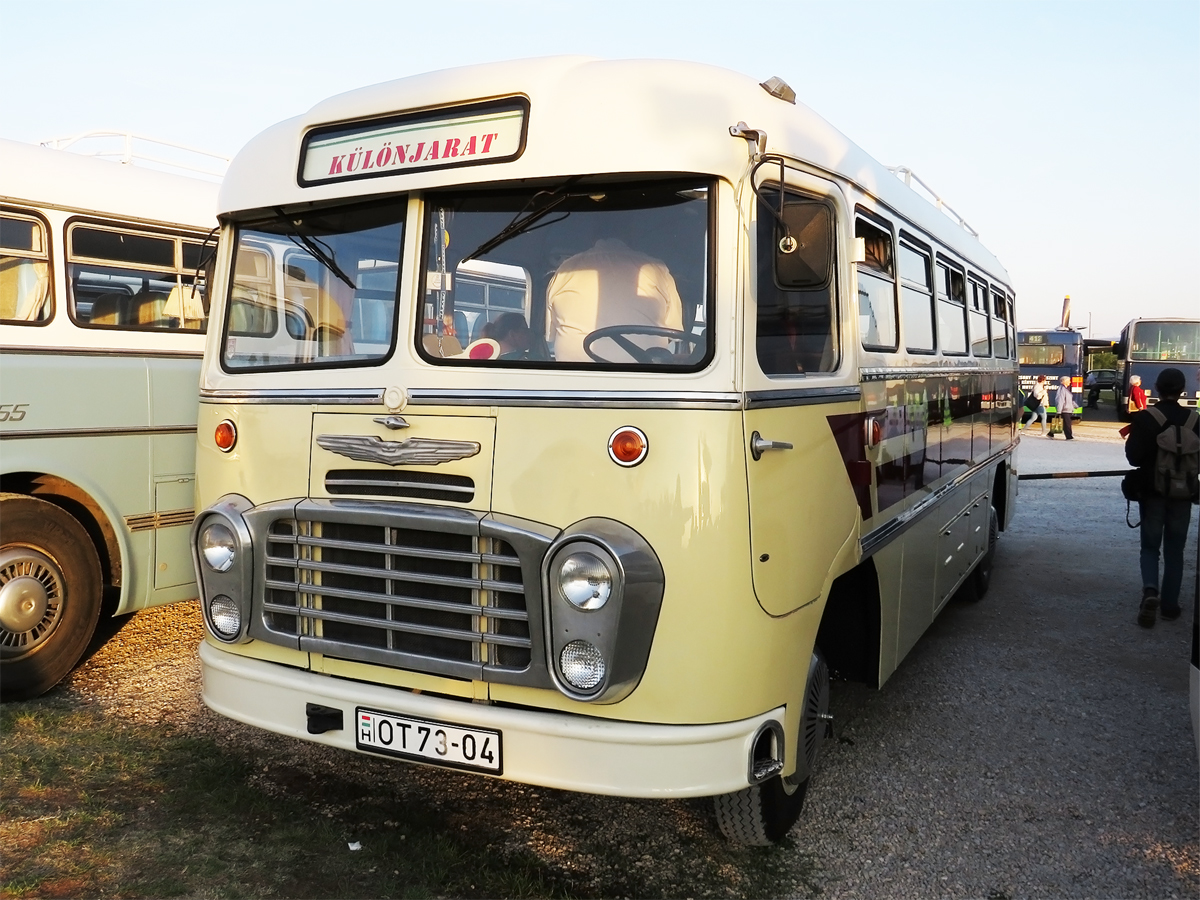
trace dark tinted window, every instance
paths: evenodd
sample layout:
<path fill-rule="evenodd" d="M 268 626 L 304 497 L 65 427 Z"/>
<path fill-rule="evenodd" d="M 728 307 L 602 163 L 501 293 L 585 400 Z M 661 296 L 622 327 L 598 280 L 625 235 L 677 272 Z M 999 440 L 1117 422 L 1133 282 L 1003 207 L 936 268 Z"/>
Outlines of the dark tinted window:
<path fill-rule="evenodd" d="M 72 229 L 72 256 L 110 260 L 115 262 L 175 268 L 175 248 L 173 240 L 81 227 Z"/>

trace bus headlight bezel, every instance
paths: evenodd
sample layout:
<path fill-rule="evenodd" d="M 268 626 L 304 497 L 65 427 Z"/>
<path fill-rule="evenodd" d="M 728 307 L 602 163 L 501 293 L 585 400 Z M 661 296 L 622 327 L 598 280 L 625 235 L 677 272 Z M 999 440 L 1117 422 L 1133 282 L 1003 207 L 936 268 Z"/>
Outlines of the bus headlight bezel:
<path fill-rule="evenodd" d="M 191 530 L 191 549 L 205 623 L 209 635 L 223 643 L 242 643 L 249 640 L 250 601 L 252 582 L 253 547 L 251 534 L 243 515 L 254 507 L 246 497 L 231 494 L 223 497 L 196 517 Z M 226 535 L 229 541 L 227 558 L 208 552 L 214 548 L 219 548 Z"/>
<path fill-rule="evenodd" d="M 608 704 L 624 698 L 637 686 L 645 670 L 666 583 L 661 565 L 647 541 L 631 528 L 615 520 L 596 518 L 581 521 L 565 529 L 547 551 L 543 568 L 544 619 L 547 667 L 556 686 L 568 698 Z"/>

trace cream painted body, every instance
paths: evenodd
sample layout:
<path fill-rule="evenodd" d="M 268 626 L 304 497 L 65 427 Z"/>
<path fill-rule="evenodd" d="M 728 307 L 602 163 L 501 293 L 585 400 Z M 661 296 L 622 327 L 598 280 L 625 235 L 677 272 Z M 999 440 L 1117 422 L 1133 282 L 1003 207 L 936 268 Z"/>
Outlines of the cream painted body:
<path fill-rule="evenodd" d="M 352 727 L 310 734 L 304 726 L 308 703 L 336 709 L 352 722 L 358 705 L 456 724 L 500 729 L 506 736 L 504 778 L 570 789 L 636 796 L 691 796 L 732 792 L 750 784 L 748 757 L 762 723 L 775 720 L 785 733 L 783 773 L 793 773 L 809 663 L 837 579 L 858 570 L 878 578 L 878 683 L 883 683 L 988 549 L 987 510 L 1000 483 L 1011 517 L 1011 428 L 1000 414 L 950 408 L 966 396 L 958 375 L 1014 377 L 1015 362 L 864 352 L 852 306 L 857 275 L 853 255 L 856 210 L 880 212 L 960 253 L 1001 287 L 1008 277 L 989 253 L 807 109 L 787 107 L 747 80 L 699 66 L 557 59 L 436 73 L 339 97 L 261 135 L 235 160 L 221 199 L 231 223 L 253 211 L 297 204 L 358 200 L 390 193 L 408 206 L 397 296 L 399 334 L 392 356 L 373 365 L 248 372 L 224 369 L 218 327 L 207 345 L 201 392 L 196 463 L 200 509 L 234 496 L 254 508 L 283 502 L 336 501 L 324 479 L 348 460 L 317 443 L 327 433 L 394 441 L 414 437 L 479 443 L 478 454 L 434 466 L 404 465 L 403 472 L 470 478 L 475 490 L 470 502 L 424 499 L 421 506 L 514 518 L 556 533 L 586 519 L 614 520 L 640 534 L 660 562 L 665 584 L 649 654 L 635 688 L 615 702 L 580 701 L 553 687 L 460 678 L 294 649 L 258 639 L 228 643 L 209 635 L 202 650 L 205 703 L 223 714 L 276 732 L 355 750 Z M 453 185 L 555 178 L 578 173 L 705 173 L 713 178 L 712 360 L 697 372 L 495 369 L 434 365 L 416 350 L 425 286 L 420 246 L 427 192 Z M 740 118 L 768 132 L 767 148 L 788 155 L 787 186 L 826 200 L 836 216 L 836 357 L 824 372 L 765 374 L 756 359 L 756 224 L 747 141 L 728 133 Z M 295 182 L 295 151 L 306 130 L 398 110 L 436 107 L 511 93 L 529 98 L 531 113 L 525 152 L 509 162 L 302 186 Z M 884 503 L 885 481 L 921 455 L 933 437 L 948 450 L 934 477 L 905 481 L 904 496 Z M 626 469 L 609 458 L 607 442 L 624 425 L 642 430 L 650 448 L 644 462 Z M 908 404 L 912 426 L 871 444 L 862 424 Z M 237 443 L 230 453 L 215 447 L 214 430 L 224 420 L 236 425 Z M 217 274 L 213 315 L 220 321 L 230 286 Z M 231 270 L 232 224 L 225 231 L 217 273 Z M 934 391 L 947 397 L 943 419 L 925 422 Z M 375 419 L 402 415 L 408 427 L 397 434 Z M 780 445 L 753 458 L 754 434 Z M 367 461 L 356 467 L 385 473 L 393 467 Z"/>

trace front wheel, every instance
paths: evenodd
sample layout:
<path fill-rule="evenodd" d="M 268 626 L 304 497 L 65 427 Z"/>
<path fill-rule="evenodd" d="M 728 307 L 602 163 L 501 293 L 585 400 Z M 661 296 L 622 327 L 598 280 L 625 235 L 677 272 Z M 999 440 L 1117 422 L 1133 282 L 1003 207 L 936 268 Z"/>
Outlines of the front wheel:
<path fill-rule="evenodd" d="M 800 735 L 802 742 L 797 751 L 804 755 L 806 774 L 799 780 L 778 775 L 760 784 L 750 786 L 734 793 L 713 797 L 719 828 L 728 840 L 745 845 L 766 846 L 780 842 L 799 818 L 811 777 L 829 722 L 830 679 L 827 666 L 819 650 L 814 650 L 810 663 Z"/>
<path fill-rule="evenodd" d="M 50 502 L 22 495 L 0 494 L 0 699 L 6 702 L 36 697 L 53 687 L 73 669 L 93 636 L 99 615 L 102 591 L 100 562 L 88 534 L 75 518 Z"/>

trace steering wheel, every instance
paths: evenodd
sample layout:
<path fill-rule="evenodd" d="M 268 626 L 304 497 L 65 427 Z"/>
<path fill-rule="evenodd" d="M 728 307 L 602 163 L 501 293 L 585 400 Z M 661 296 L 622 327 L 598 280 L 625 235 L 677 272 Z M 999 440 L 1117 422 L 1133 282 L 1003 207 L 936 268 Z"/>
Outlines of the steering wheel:
<path fill-rule="evenodd" d="M 627 338 L 631 335 L 642 335 L 667 338 L 671 340 L 684 342 L 692 348 L 700 347 L 704 341 L 704 336 L 661 326 L 655 326 L 631 324 L 608 326 L 594 330 L 585 337 L 583 344 L 584 351 L 592 360 L 602 363 L 611 363 L 616 361 L 604 358 L 592 350 L 593 343 L 606 338 L 611 340 L 627 353 L 637 362 L 643 364 L 662 364 L 674 361 L 675 357 L 665 348 L 660 347 L 642 348 Z"/>

